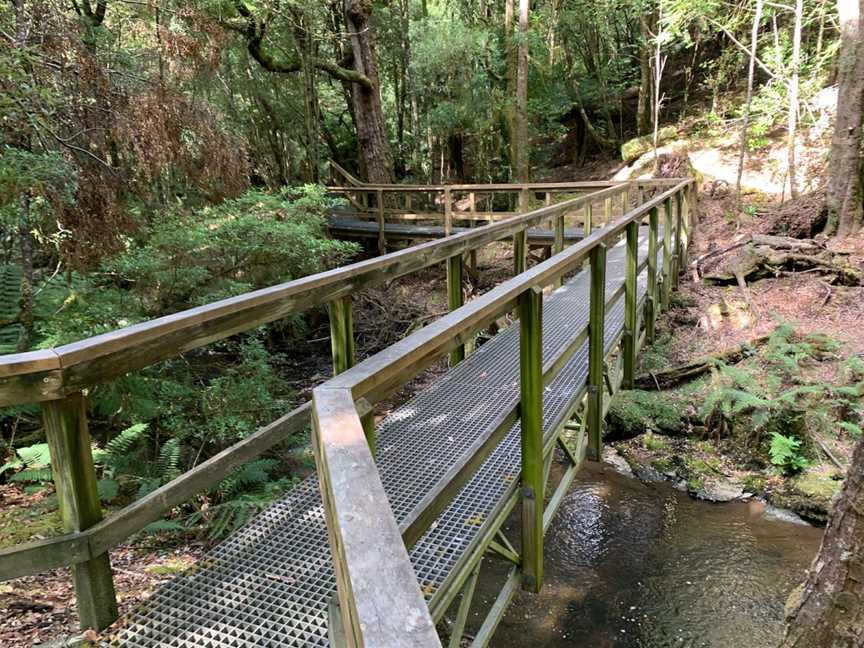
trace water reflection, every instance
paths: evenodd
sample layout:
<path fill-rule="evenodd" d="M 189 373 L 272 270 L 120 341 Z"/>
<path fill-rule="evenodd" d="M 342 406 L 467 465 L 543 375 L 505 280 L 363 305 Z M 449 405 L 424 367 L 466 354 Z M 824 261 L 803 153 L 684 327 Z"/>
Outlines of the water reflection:
<path fill-rule="evenodd" d="M 580 646 L 634 648 L 764 648 L 776 646 L 782 629 L 784 603 L 818 549 L 822 530 L 792 522 L 774 514 L 758 502 L 717 505 L 694 501 L 665 484 L 645 485 L 616 473 L 610 468 L 588 466 L 572 487 L 547 536 L 546 584 L 541 595 L 517 594 L 491 645 L 496 648 Z M 499 581 L 488 574 L 478 595 L 491 603 Z"/>

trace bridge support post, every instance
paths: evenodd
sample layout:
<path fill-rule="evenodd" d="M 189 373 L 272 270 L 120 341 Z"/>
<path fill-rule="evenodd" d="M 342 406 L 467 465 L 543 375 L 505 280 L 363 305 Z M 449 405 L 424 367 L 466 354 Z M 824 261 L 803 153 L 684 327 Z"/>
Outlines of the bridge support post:
<path fill-rule="evenodd" d="M 462 254 L 460 253 L 447 259 L 446 273 L 447 277 L 448 307 L 450 311 L 460 308 L 463 304 L 463 292 L 462 288 L 464 264 Z M 465 359 L 465 345 L 460 345 L 450 352 L 449 359 L 449 363 L 451 367 Z"/>
<path fill-rule="evenodd" d="M 55 485 L 64 532 L 71 533 L 83 531 L 102 520 L 102 516 L 86 415 L 86 403 L 84 395 L 79 392 L 63 399 L 44 403 L 42 409 L 47 441 L 50 449 L 52 474 Z M 103 630 L 119 617 L 109 556 L 107 552 L 71 567 L 81 629 Z"/>
<path fill-rule="evenodd" d="M 450 187 L 445 187 L 444 192 L 444 235 L 449 237 L 452 233 L 452 195 Z"/>
<path fill-rule="evenodd" d="M 649 216 L 649 238 L 647 272 L 647 281 L 645 321 L 646 337 L 647 342 L 653 342 L 656 334 L 656 315 L 658 290 L 657 273 L 659 217 L 657 207 L 650 209 Z"/>
<path fill-rule="evenodd" d="M 522 561 L 522 587 L 528 591 L 539 592 L 542 585 L 543 573 L 543 516 L 545 496 L 543 441 L 542 311 L 543 292 L 541 288 L 533 287 L 522 294 L 519 299 L 520 323 L 520 400 L 521 439 Z"/>
<path fill-rule="evenodd" d="M 674 252 L 672 248 L 672 236 L 674 226 L 671 207 L 671 199 L 664 200 L 664 220 L 663 243 L 663 272 L 662 295 L 661 303 L 664 311 L 668 309 L 670 301 L 672 282 L 673 257 Z"/>
<path fill-rule="evenodd" d="M 586 237 L 590 236 L 593 226 L 593 206 L 590 202 L 584 206 L 584 220 L 583 218 L 584 236 Z"/>
<path fill-rule="evenodd" d="M 622 384 L 624 389 L 632 389 L 634 385 L 637 350 L 638 332 L 637 291 L 638 241 L 639 224 L 636 220 L 627 225 L 626 232 L 625 308 L 623 336 L 622 340 L 623 372 Z"/>
<path fill-rule="evenodd" d="M 605 244 L 599 244 L 591 250 L 590 262 L 591 273 L 589 331 L 589 366 L 587 392 L 587 409 L 588 457 L 592 460 L 599 461 L 601 456 L 602 439 L 605 342 L 605 290 L 606 258 L 607 248 Z"/>
<path fill-rule="evenodd" d="M 612 208 L 612 199 L 613 198 L 609 197 L 604 200 L 604 221 L 603 226 L 607 225 L 611 222 L 612 218 L 613 209 Z"/>

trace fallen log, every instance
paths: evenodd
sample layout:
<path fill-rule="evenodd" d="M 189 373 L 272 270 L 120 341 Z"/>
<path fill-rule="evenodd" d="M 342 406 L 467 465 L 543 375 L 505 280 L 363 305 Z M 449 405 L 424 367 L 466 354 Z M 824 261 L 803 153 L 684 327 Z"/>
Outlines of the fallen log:
<path fill-rule="evenodd" d="M 636 389 L 659 391 L 675 387 L 683 383 L 691 381 L 707 373 L 719 363 L 728 364 L 735 364 L 754 354 L 756 349 L 767 341 L 770 336 L 766 334 L 752 339 L 734 347 L 715 353 L 703 356 L 685 364 L 656 372 L 651 372 L 638 376 L 635 381 Z"/>

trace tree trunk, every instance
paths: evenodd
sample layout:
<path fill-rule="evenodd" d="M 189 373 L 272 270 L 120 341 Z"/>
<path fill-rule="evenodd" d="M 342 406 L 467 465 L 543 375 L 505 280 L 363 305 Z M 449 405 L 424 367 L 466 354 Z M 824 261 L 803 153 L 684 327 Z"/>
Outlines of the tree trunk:
<path fill-rule="evenodd" d="M 515 44 L 514 25 L 514 0 L 505 0 L 504 27 L 504 34 L 506 69 L 506 99 L 504 109 L 504 115 L 507 128 L 508 151 L 511 170 L 511 180 L 517 176 L 517 156 L 518 139 L 516 123 L 517 101 L 517 75 L 518 58 Z"/>
<path fill-rule="evenodd" d="M 651 129 L 651 98 L 652 94 L 651 87 L 651 66 L 650 61 L 651 57 L 650 44 L 651 35 L 650 28 L 650 15 L 644 12 L 640 17 L 640 23 L 641 41 L 639 53 L 640 75 L 640 81 L 637 110 L 637 132 L 640 136 L 648 133 Z"/>
<path fill-rule="evenodd" d="M 519 0 L 519 41 L 517 57 L 517 69 L 515 141 L 515 173 L 517 181 L 524 182 L 530 181 L 530 157 L 528 133 L 528 36 L 530 0 Z"/>
<path fill-rule="evenodd" d="M 827 233 L 846 236 L 854 232 L 864 224 L 864 157 L 862 153 L 862 128 L 864 124 L 864 0 L 838 0 L 838 7 L 841 32 L 841 42 L 838 61 L 838 80 L 839 86 L 836 121 L 829 157 L 829 176 L 826 197 L 828 216 Z"/>
<path fill-rule="evenodd" d="M 380 85 L 372 35 L 369 22 L 373 4 L 367 0 L 345 0 L 345 17 L 347 29 L 351 37 L 355 71 L 367 77 L 371 83 L 371 88 L 358 83 L 352 83 L 352 97 L 360 156 L 369 183 L 391 183 L 393 179 L 393 166 L 380 97 Z"/>
<path fill-rule="evenodd" d="M 855 448 L 844 486 L 834 505 L 819 553 L 809 571 L 807 578 L 788 616 L 786 633 L 780 648 L 860 648 L 864 643 L 864 440 L 859 440 Z"/>
<path fill-rule="evenodd" d="M 751 35 L 751 48 L 749 60 L 748 79 L 747 91 L 744 109 L 736 184 L 736 201 L 740 206 L 741 184 L 746 153 L 750 116 L 750 110 L 752 101 L 759 28 L 762 11 L 762 0 L 756 0 L 756 4 Z"/>
<path fill-rule="evenodd" d="M 803 15 L 803 0 L 797 0 L 796 4 L 793 37 L 793 48 L 791 66 L 791 75 L 789 87 L 788 143 L 788 171 L 790 191 L 790 195 L 793 199 L 799 196 L 796 165 L 795 144 L 797 124 L 801 36 Z"/>

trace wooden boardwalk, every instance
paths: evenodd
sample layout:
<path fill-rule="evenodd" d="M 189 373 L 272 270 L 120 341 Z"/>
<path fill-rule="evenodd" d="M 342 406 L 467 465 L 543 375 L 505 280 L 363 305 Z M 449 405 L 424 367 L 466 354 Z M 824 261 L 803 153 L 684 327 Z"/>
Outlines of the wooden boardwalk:
<path fill-rule="evenodd" d="M 134 613 L 119 638 L 121 645 L 139 648 L 221 646 L 328 646 L 328 609 L 336 588 L 318 482 L 313 475 L 204 558 L 190 575 L 179 576 L 153 594 L 147 604 Z M 396 520 L 403 521 L 422 499 L 428 486 L 440 479 L 467 448 L 481 443 L 496 431 L 503 415 L 519 402 L 519 323 L 499 334 L 379 423 L 376 463 Z M 411 561 L 436 621 L 444 614 L 453 585 L 473 569 L 513 503 L 520 472 L 520 423 L 510 428 L 483 465 L 410 552 Z M 575 341 L 588 322 L 590 270 L 585 270 L 544 299 L 543 348 L 544 362 L 550 363 Z M 544 431 L 547 445 L 554 444 L 564 424 L 582 398 L 588 371 L 588 348 L 586 340 L 544 392 Z M 606 348 L 610 351 L 622 333 L 624 320 L 623 287 L 626 268 L 623 242 L 608 252 L 606 291 Z M 584 455 L 583 441 L 569 448 L 580 460 Z M 647 253 L 647 236 L 642 235 L 640 249 L 643 266 Z M 644 297 L 646 274 L 640 273 L 639 294 Z"/>
<path fill-rule="evenodd" d="M 584 458 L 599 459 L 607 395 L 633 382 L 637 354 L 644 341 L 652 339 L 657 311 L 666 304 L 686 254 L 690 211 L 695 205 L 694 180 L 685 178 L 569 187 L 590 193 L 457 232 L 445 211 L 446 236 L 391 253 L 54 348 L 0 357 L 0 406 L 41 405 L 65 533 L 0 549 L 0 581 L 70 566 L 81 627 L 104 630 L 118 619 L 109 550 L 289 437 L 311 427 L 316 472 L 218 546 L 189 571 L 166 584 L 120 623 L 112 638 L 120 645 L 181 647 L 346 646 L 405 648 L 441 646 L 435 625 L 454 607 L 449 648 L 458 648 L 483 560 L 492 556 L 509 564 L 508 577 L 471 645 L 485 647 L 517 588 L 538 592 L 543 581 L 543 535 Z M 334 377 L 317 386 L 309 401 L 103 520 L 87 422 L 87 393 L 92 387 L 237 334 L 324 304 L 329 310 Z M 358 364 L 354 362 L 352 295 L 369 287 L 444 263 L 449 313 Z M 503 239 L 513 241 L 514 276 L 465 304 L 463 288 L 465 261 L 484 246 Z M 451 369 L 375 425 L 373 407 L 444 356 Z M 531 232 L 552 224 L 550 258 L 528 267 Z M 514 314 L 519 318 L 469 354 L 469 343 L 481 330 Z M 501 530 L 505 518 L 520 510 L 519 539 L 511 542 Z M 564 221 L 579 212 L 590 235 L 567 234 Z M 554 485 L 547 482 L 555 453 L 568 464 Z M 371 186 L 360 190 L 397 195 L 403 188 Z M 527 203 L 528 187 L 503 186 Z M 591 228 L 594 208 L 603 211 L 603 226 Z"/>

